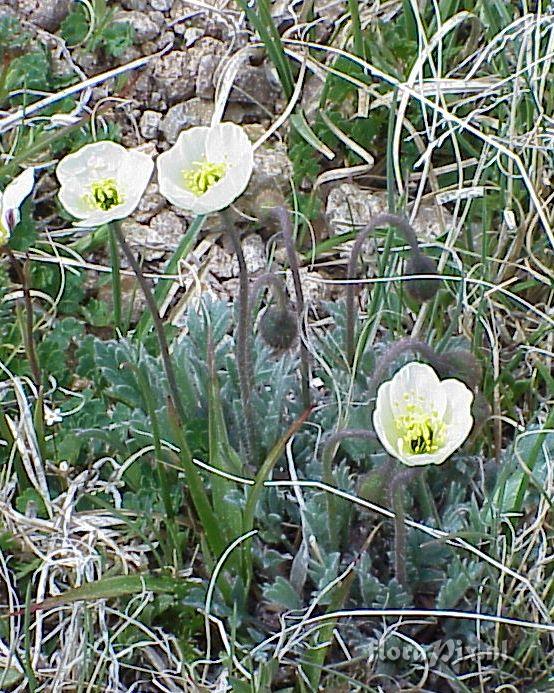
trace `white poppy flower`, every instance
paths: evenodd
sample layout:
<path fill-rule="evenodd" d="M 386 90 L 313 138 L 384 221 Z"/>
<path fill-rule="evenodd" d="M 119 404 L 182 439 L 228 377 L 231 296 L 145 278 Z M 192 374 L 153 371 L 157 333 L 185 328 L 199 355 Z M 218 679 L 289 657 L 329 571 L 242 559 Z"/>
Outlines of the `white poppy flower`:
<path fill-rule="evenodd" d="M 228 121 L 211 127 L 194 127 L 180 133 L 174 146 L 157 157 L 158 178 L 160 193 L 174 205 L 198 215 L 205 214 L 223 209 L 228 206 L 245 191 L 251 176 L 253 167 L 253 147 L 247 135 L 241 127 Z"/>
<path fill-rule="evenodd" d="M 34 184 L 34 168 L 28 168 L 8 184 L 3 193 L 0 193 L 0 248 L 7 243 L 12 232 L 20 220 L 20 213 L 19 209 L 24 200 L 32 191 Z"/>
<path fill-rule="evenodd" d="M 64 208 L 78 220 L 74 225 L 82 227 L 95 227 L 129 216 L 136 208 L 146 188 L 152 174 L 154 164 L 149 156 L 141 152 L 127 149 L 121 145 L 110 141 L 102 141 L 84 146 L 76 152 L 66 156 L 57 165 L 56 174 L 60 183 L 59 199 Z"/>
<path fill-rule="evenodd" d="M 473 425 L 471 410 L 473 394 L 464 383 L 455 379 L 440 380 L 431 366 L 418 362 L 410 362 L 401 368 L 390 381 L 383 383 L 378 389 L 373 421 L 375 431 L 381 443 L 388 453 L 408 466 L 417 466 L 443 463 L 467 438 Z"/>

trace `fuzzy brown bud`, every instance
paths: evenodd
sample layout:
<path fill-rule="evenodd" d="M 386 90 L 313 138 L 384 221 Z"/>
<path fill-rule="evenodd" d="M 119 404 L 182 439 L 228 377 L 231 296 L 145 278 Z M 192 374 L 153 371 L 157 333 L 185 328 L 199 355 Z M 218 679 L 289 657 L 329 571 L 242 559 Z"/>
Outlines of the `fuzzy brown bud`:
<path fill-rule="evenodd" d="M 269 306 L 261 317 L 259 327 L 261 336 L 267 344 L 277 350 L 282 351 L 291 347 L 297 338 L 298 330 L 297 318 L 296 314 L 287 308 L 283 308 L 276 306 Z"/>
<path fill-rule="evenodd" d="M 438 280 L 425 278 L 419 279 L 411 279 L 406 282 L 406 291 L 411 297 L 420 302 L 424 302 L 429 300 L 434 297 L 438 290 L 440 282 Z M 412 253 L 406 264 L 405 271 L 405 275 L 423 275 L 438 274 L 436 263 L 430 258 L 419 252 Z"/>
<path fill-rule="evenodd" d="M 482 376 L 482 368 L 479 362 L 472 352 L 466 349 L 458 348 L 441 354 L 436 364 L 437 371 L 441 378 L 448 378 L 453 377 L 459 379 L 472 389 L 478 387 L 481 382 Z"/>

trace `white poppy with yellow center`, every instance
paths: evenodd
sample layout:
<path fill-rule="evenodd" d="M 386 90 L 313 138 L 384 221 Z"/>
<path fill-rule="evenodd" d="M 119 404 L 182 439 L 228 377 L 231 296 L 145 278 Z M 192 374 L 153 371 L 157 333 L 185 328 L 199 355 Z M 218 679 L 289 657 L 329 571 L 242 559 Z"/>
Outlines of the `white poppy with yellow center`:
<path fill-rule="evenodd" d="M 57 165 L 56 174 L 60 183 L 59 199 L 64 208 L 78 220 L 75 225 L 85 227 L 96 227 L 117 220 L 126 218 L 135 210 L 150 180 L 154 165 L 152 158 L 139 151 L 127 149 L 121 145 L 110 141 L 103 141 L 86 145 L 77 151 L 63 158 Z"/>
<path fill-rule="evenodd" d="M 418 362 L 411 362 L 402 367 L 391 380 L 379 386 L 373 418 L 374 429 L 381 443 L 388 453 L 408 466 L 417 466 L 443 463 L 466 440 L 473 426 L 471 411 L 473 394 L 464 383 L 455 379 L 440 380 L 431 366 Z"/>
<path fill-rule="evenodd" d="M 226 122 L 210 127 L 194 127 L 181 132 L 174 146 L 157 158 L 158 179 L 160 192 L 174 205 L 197 215 L 218 211 L 228 206 L 245 191 L 251 176 L 253 167 L 253 147 L 244 130 L 234 123 Z"/>
<path fill-rule="evenodd" d="M 27 169 L 15 178 L 8 184 L 3 192 L 0 192 L 0 247 L 4 246 L 8 241 L 12 232 L 20 220 L 20 208 L 24 200 L 31 194 L 34 184 L 34 170 L 32 167 Z"/>

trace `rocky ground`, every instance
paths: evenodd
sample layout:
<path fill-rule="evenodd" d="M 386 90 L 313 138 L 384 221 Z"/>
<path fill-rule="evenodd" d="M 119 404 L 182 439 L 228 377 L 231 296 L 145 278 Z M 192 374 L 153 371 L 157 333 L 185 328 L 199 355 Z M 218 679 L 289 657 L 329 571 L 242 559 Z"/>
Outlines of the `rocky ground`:
<path fill-rule="evenodd" d="M 106 122 L 115 122 L 120 126 L 122 144 L 139 148 L 154 156 L 172 146 L 182 129 L 209 124 L 217 104 L 224 103 L 223 119 L 242 124 L 255 142 L 286 108 L 275 71 L 246 29 L 244 18 L 233 4 L 211 1 L 211 10 L 207 4 L 177 0 L 121 0 L 113 20 L 128 22 L 134 28 L 134 44 L 115 59 L 90 51 L 81 45 L 67 47 L 59 38 L 59 28 L 71 8 L 70 0 L 8 0 L 7 8 L 50 49 L 59 72 L 76 74 L 82 80 L 143 56 L 154 56 L 145 68 L 129 74 L 123 86 L 108 81 L 82 95 L 81 108 L 94 115 L 99 128 Z M 290 195 L 291 165 L 283 138 L 286 125 L 257 149 L 254 175 L 247 191 L 235 204 L 236 219 L 244 228 L 244 248 L 250 271 L 255 275 L 267 269 L 270 255 L 274 264 L 284 260 L 283 254 L 267 243 L 273 233 L 257 224 L 260 200 L 267 191 Z M 161 271 L 184 233 L 190 218 L 180 209 L 172 207 L 159 193 L 154 178 L 134 215 L 123 223 L 128 240 L 151 272 Z M 180 268 L 184 294 L 197 287 L 208 295 L 233 297 L 237 284 L 238 268 L 231 249 L 226 244 L 220 219 L 215 215 L 204 223 L 203 240 Z M 371 216 L 387 207 L 384 192 L 348 179 L 335 179 L 321 184 L 325 213 L 315 226 L 314 237 L 328 236 L 365 225 Z M 331 257 L 318 257 L 316 265 L 306 263 L 302 271 L 308 299 L 332 299 L 338 291 L 320 280 L 341 274 L 347 257 L 344 251 Z M 422 241 L 431 240 L 443 232 L 448 220 L 437 216 L 436 207 L 423 203 L 415 226 Z M 344 8 L 345 2 L 319 3 L 315 3 L 320 21 L 317 30 L 321 39 L 326 36 Z M 322 84 L 313 76 L 307 80 L 304 91 L 311 97 L 305 105 L 308 116 Z M 286 3 L 274 3 L 274 17 L 284 26 L 293 21 Z M 375 268 L 375 247 L 369 245 L 366 254 L 369 275 Z M 131 280 L 126 290 L 135 293 Z"/>

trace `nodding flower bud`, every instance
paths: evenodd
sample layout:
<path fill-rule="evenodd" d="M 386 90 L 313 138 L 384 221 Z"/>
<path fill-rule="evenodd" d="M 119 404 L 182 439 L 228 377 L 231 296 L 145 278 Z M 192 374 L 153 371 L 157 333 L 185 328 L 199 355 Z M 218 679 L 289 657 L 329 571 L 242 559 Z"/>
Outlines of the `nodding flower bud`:
<path fill-rule="evenodd" d="M 434 297 L 438 290 L 439 286 L 439 279 L 422 278 L 420 279 L 411 279 L 406 282 L 406 290 L 411 297 L 420 302 L 424 302 L 429 300 Z M 405 275 L 427 275 L 434 274 L 438 275 L 437 267 L 434 261 L 420 252 L 412 252 L 412 253 L 407 261 L 405 269 Z"/>
<path fill-rule="evenodd" d="M 447 378 L 454 377 L 460 380 L 472 389 L 477 388 L 481 382 L 482 376 L 482 368 L 479 362 L 472 352 L 466 349 L 458 348 L 445 352 L 439 356 L 436 362 L 436 369 L 441 378 Z"/>
<path fill-rule="evenodd" d="M 474 397 L 471 411 L 474 421 L 473 437 L 475 437 L 476 433 L 481 430 L 491 415 L 492 411 L 491 407 L 484 394 L 480 392 L 477 392 Z"/>
<path fill-rule="evenodd" d="M 274 306 L 269 306 L 261 317 L 259 327 L 261 335 L 265 342 L 270 346 L 279 351 L 283 351 L 289 349 L 294 343 L 297 337 L 298 332 L 297 315 L 286 307 Z"/>

